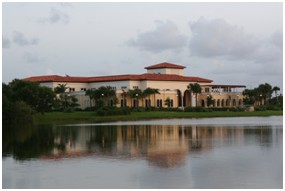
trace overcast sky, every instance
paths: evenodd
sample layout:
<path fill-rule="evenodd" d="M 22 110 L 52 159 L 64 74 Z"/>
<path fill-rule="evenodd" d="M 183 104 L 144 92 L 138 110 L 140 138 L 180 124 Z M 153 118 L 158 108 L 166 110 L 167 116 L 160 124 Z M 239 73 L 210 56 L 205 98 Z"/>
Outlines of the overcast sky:
<path fill-rule="evenodd" d="M 259 84 L 267 82 L 274 86 L 283 87 L 283 14 L 282 3 L 164 3 L 7 3 L 2 3 L 2 80 L 6 83 L 16 78 L 22 78 L 39 75 L 49 75 L 92 76 L 145 73 L 144 67 L 163 62 L 169 62 L 186 66 L 185 75 L 202 77 L 214 80 L 213 84 L 241 84 L 251 88 L 255 87 Z"/>

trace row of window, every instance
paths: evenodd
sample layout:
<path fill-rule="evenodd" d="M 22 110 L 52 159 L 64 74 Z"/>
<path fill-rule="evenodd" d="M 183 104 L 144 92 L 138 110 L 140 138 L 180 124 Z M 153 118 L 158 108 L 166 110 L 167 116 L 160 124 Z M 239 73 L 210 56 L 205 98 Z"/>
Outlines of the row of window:
<path fill-rule="evenodd" d="M 74 92 L 75 90 L 75 88 L 69 88 L 69 92 Z M 80 91 L 85 91 L 88 89 L 86 88 L 80 88 Z M 121 86 L 121 89 L 127 89 L 127 86 Z M 116 90 L 118 89 L 114 86 L 115 87 L 111 87 L 112 90 Z M 133 86 L 133 89 L 138 89 L 138 86 Z"/>
<path fill-rule="evenodd" d="M 240 99 L 238 100 L 234 99 L 233 98 L 232 103 L 231 102 L 229 99 L 223 100 L 225 99 L 217 99 L 219 100 L 214 100 L 214 102 L 213 106 L 215 107 L 219 107 L 222 106 L 220 107 L 230 106 L 230 103 L 231 105 L 232 106 L 238 106 L 242 105 L 242 100 Z M 204 107 L 207 102 L 206 100 L 201 100 L 201 106 L 203 106 Z"/>

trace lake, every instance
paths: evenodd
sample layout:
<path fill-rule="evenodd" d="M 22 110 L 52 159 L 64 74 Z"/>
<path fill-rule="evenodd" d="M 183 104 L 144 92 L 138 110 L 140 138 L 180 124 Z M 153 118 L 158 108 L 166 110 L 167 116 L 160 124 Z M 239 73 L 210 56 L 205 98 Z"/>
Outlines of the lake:
<path fill-rule="evenodd" d="M 92 124 L 83 123 L 79 124 L 60 124 L 54 123 L 38 126 L 20 125 L 9 127 L 3 127 L 2 138 L 2 188 L 126 188 L 198 188 L 254 188 L 258 189 L 265 188 L 283 188 L 283 116 L 272 116 L 270 117 L 245 117 L 223 118 L 185 119 L 151 120 L 145 121 Z"/>

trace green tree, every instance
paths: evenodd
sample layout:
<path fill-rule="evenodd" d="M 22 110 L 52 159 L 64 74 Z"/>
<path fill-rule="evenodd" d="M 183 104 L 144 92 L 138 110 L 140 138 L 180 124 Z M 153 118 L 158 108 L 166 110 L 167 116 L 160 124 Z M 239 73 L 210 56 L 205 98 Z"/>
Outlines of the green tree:
<path fill-rule="evenodd" d="M 275 94 L 275 97 L 277 97 L 277 91 L 280 91 L 280 88 L 278 86 L 274 86 L 272 89 L 272 90 Z"/>
<path fill-rule="evenodd" d="M 187 87 L 190 91 L 191 92 L 195 94 L 196 100 L 196 108 L 198 105 L 198 94 L 200 94 L 202 90 L 201 86 L 199 85 L 201 84 L 196 83 L 192 84 L 191 82 Z"/>
<path fill-rule="evenodd" d="M 67 84 L 59 84 L 58 86 L 54 88 L 54 92 L 58 95 L 56 100 L 56 104 L 55 105 L 56 109 L 61 110 L 66 112 L 67 111 L 72 111 L 77 107 L 79 106 L 78 101 L 78 99 L 73 95 L 72 95 L 68 92 L 66 92 L 67 88 Z"/>
<path fill-rule="evenodd" d="M 137 101 L 137 108 L 139 105 L 138 101 L 139 99 L 144 97 L 144 95 L 141 89 L 137 88 L 135 89 L 129 89 L 127 93 L 128 96 L 132 99 L 136 99 Z M 135 107 L 135 105 L 132 106 Z"/>
<path fill-rule="evenodd" d="M 4 98 L 6 102 L 8 101 L 12 103 L 14 103 L 18 101 L 22 101 L 26 103 L 28 105 L 34 110 L 43 113 L 49 111 L 51 111 L 53 104 L 55 95 L 52 90 L 51 88 L 45 87 L 40 86 L 40 84 L 35 82 L 26 81 L 17 79 L 15 79 L 7 85 L 6 84 L 2 84 L 3 90 L 2 95 L 6 96 Z"/>
<path fill-rule="evenodd" d="M 264 104 L 268 105 L 266 104 L 268 104 L 268 100 L 271 98 L 272 92 L 272 86 L 270 84 L 266 83 L 264 84 L 260 84 L 257 89 L 258 89 L 258 91 L 260 94 L 261 99 L 264 99 Z"/>
<path fill-rule="evenodd" d="M 85 95 L 88 96 L 89 96 L 90 103 L 90 107 L 92 107 L 92 101 L 96 102 L 95 101 L 95 89 L 88 89 L 87 91 L 86 89 Z"/>
<path fill-rule="evenodd" d="M 214 100 L 212 96 L 210 95 L 211 96 L 207 96 L 207 105 L 208 107 L 214 104 Z"/>
<path fill-rule="evenodd" d="M 167 97 L 164 103 L 168 108 L 171 106 L 171 99 L 168 97 Z"/>
<path fill-rule="evenodd" d="M 155 105 L 155 94 L 160 94 L 159 90 L 154 88 L 148 88 L 150 87 L 146 88 L 143 92 L 144 97 L 148 97 L 149 100 L 150 98 L 151 97 L 149 96 L 154 95 L 154 99 L 153 102 Z"/>
<path fill-rule="evenodd" d="M 108 104 L 110 100 L 114 100 L 113 101 L 115 105 L 117 102 L 116 91 L 114 90 L 109 86 L 102 86 L 97 89 L 95 89 L 94 96 L 95 99 L 97 103 L 97 107 L 99 104 L 100 108 L 102 103 L 103 104 L 102 106 L 108 105 L 109 106 L 111 105 L 109 104 Z M 100 103 L 101 101 L 101 105 Z"/>

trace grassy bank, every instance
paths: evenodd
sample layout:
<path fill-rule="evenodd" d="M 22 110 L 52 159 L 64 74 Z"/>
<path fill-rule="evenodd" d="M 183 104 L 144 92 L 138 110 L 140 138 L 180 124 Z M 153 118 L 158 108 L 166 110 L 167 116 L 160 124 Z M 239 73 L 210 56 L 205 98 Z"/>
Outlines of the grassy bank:
<path fill-rule="evenodd" d="M 266 111 L 244 112 L 225 112 L 227 111 L 221 112 L 164 112 L 160 111 L 158 112 L 133 112 L 129 115 L 107 116 L 96 116 L 95 112 L 75 112 L 69 113 L 57 112 L 45 113 L 44 115 L 38 114 L 36 116 L 36 121 L 39 123 L 45 123 L 52 122 L 63 123 L 67 122 L 70 123 L 75 122 L 73 123 L 84 122 L 97 123 L 102 122 L 125 121 L 146 120 L 150 119 L 179 118 L 195 118 L 218 117 L 236 117 L 259 116 L 266 116 L 279 115 L 283 115 L 283 111 Z"/>

